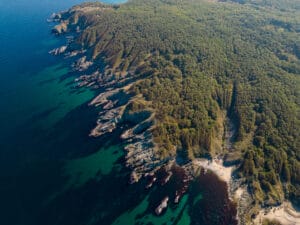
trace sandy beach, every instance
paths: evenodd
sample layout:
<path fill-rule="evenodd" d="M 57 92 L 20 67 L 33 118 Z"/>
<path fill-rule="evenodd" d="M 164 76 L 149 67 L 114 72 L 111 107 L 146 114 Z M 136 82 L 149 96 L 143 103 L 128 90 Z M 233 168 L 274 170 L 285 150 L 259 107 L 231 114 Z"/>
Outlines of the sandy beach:
<path fill-rule="evenodd" d="M 223 160 L 219 159 L 213 159 L 212 161 L 205 159 L 197 159 L 193 161 L 194 166 L 195 165 L 200 166 L 207 170 L 210 170 L 215 173 L 217 176 L 228 184 L 230 184 L 233 167 L 225 167 L 223 164 Z"/>
<path fill-rule="evenodd" d="M 281 205 L 267 210 L 261 210 L 254 221 L 254 225 L 260 225 L 264 219 L 275 220 L 279 222 L 283 225 L 300 225 L 300 212 L 295 210 L 291 204 L 290 202 L 286 201 Z"/>
<path fill-rule="evenodd" d="M 296 211 L 292 206 L 290 202 L 285 201 L 282 205 L 268 209 L 262 209 L 259 213 L 254 221 L 253 225 L 261 225 L 264 219 L 275 220 L 279 221 L 283 225 L 300 225 L 300 212 Z M 219 159 L 208 160 L 206 159 L 197 159 L 193 161 L 194 165 L 200 166 L 206 170 L 210 170 L 215 173 L 218 177 L 224 181 L 229 185 L 232 178 L 233 167 L 225 167 L 223 164 L 223 160 Z M 240 199 L 242 195 L 245 190 L 244 188 L 239 188 L 235 191 L 234 196 L 236 199 Z"/>

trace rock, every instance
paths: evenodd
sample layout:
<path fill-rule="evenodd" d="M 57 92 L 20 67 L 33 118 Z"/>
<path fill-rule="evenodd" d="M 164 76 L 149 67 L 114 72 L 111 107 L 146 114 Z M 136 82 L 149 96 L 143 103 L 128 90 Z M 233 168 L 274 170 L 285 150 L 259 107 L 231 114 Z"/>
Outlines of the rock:
<path fill-rule="evenodd" d="M 107 133 L 111 133 L 116 127 L 116 123 L 112 122 L 108 121 L 110 122 L 104 123 L 100 123 L 91 131 L 90 136 L 97 137 L 98 137 Z"/>
<path fill-rule="evenodd" d="M 60 13 L 52 13 L 51 15 L 47 20 L 47 22 L 59 22 L 59 21 L 61 18 L 62 17 Z"/>
<path fill-rule="evenodd" d="M 126 140 L 131 139 L 131 141 L 134 136 L 133 131 L 133 129 L 129 129 L 124 132 L 123 133 L 120 137 L 122 140 Z"/>
<path fill-rule="evenodd" d="M 66 57 L 70 58 L 78 55 L 79 53 L 79 51 L 72 51 L 68 53 L 67 53 Z"/>
<path fill-rule="evenodd" d="M 124 107 L 117 107 L 119 108 L 114 108 L 106 111 L 100 116 L 97 122 L 97 126 L 91 131 L 90 136 L 97 137 L 98 137 L 107 133 L 112 133 L 110 132 L 114 131 L 117 126 L 117 124 L 121 121 L 124 109 Z"/>
<path fill-rule="evenodd" d="M 75 70 L 79 71 L 83 71 L 88 69 L 92 64 L 93 66 L 93 62 L 91 61 L 87 61 L 87 57 L 85 56 L 84 56 L 80 58 L 73 64 L 73 66 L 75 69 Z"/>
<path fill-rule="evenodd" d="M 113 89 L 109 91 L 108 90 L 100 94 L 89 103 L 89 105 L 93 105 L 98 106 L 102 105 L 107 104 L 109 100 L 107 99 L 114 95 L 120 91 L 120 89 Z"/>
<path fill-rule="evenodd" d="M 153 176 L 149 176 L 149 181 L 147 185 L 146 184 L 146 189 L 147 189 L 151 188 L 153 184 L 157 179 L 154 175 Z"/>
<path fill-rule="evenodd" d="M 167 163 L 170 159 L 171 158 L 162 159 L 157 156 L 156 151 L 156 147 L 153 143 L 153 138 L 151 132 L 144 132 L 144 133 L 137 135 L 133 136 L 132 142 L 129 144 L 124 148 L 127 152 L 125 159 L 126 159 L 126 166 L 131 168 L 132 169 L 141 176 L 142 176 L 148 173 L 151 174 L 155 172 L 160 169 L 163 164 Z"/>
<path fill-rule="evenodd" d="M 131 173 L 130 180 L 130 184 L 137 183 L 141 177 L 141 176 L 134 171 Z"/>
<path fill-rule="evenodd" d="M 159 206 L 155 209 L 155 213 L 158 215 L 160 215 L 162 213 L 163 209 L 165 209 L 168 205 L 169 198 L 168 196 L 164 198 Z"/>
<path fill-rule="evenodd" d="M 49 50 L 49 54 L 55 55 L 59 55 L 64 53 L 66 51 L 67 47 L 68 46 L 61 46 L 60 48 L 56 48 L 50 51 Z"/>
<path fill-rule="evenodd" d="M 55 26 L 52 30 L 53 33 L 57 34 L 61 34 L 67 32 L 68 24 L 68 22 L 64 21 L 61 22 L 61 23 Z"/>
<path fill-rule="evenodd" d="M 108 101 L 108 103 L 103 106 L 103 109 L 106 110 L 110 109 L 114 107 L 114 103 L 112 101 Z"/>
<path fill-rule="evenodd" d="M 175 204 L 179 203 L 179 200 L 181 196 L 179 195 L 178 191 L 176 191 L 175 196 L 174 203 L 177 203 Z"/>
<path fill-rule="evenodd" d="M 66 57 L 69 58 L 76 56 L 79 54 L 83 54 L 87 51 L 85 50 L 73 50 L 75 51 L 68 52 L 66 53 Z"/>
<path fill-rule="evenodd" d="M 168 173 L 166 177 L 162 180 L 161 184 L 162 186 L 166 184 L 170 179 L 173 174 L 171 171 L 168 171 Z"/>
<path fill-rule="evenodd" d="M 75 79 L 75 82 L 78 82 L 78 86 L 81 87 L 85 86 L 90 87 L 94 85 L 96 85 L 99 74 L 100 74 L 99 71 L 94 72 L 93 74 L 89 75 L 83 75 Z"/>

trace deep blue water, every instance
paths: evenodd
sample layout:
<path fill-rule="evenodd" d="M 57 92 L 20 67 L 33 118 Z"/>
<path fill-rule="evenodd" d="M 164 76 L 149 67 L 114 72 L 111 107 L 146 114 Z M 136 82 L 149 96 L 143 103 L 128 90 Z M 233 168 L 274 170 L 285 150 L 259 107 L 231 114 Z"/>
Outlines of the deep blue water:
<path fill-rule="evenodd" d="M 53 98 L 46 99 L 43 95 L 45 91 L 40 89 L 36 89 L 35 81 L 45 82 L 45 78 L 51 71 L 46 74 L 39 74 L 45 69 L 51 66 L 55 66 L 63 60 L 51 56 L 47 53 L 50 49 L 58 46 L 60 42 L 65 42 L 54 37 L 49 33 L 53 24 L 46 23 L 46 20 L 52 12 L 56 12 L 70 7 L 85 0 L 66 0 L 62 1 L 58 0 L 16 0 L 8 1 L 0 0 L 0 92 L 1 96 L 0 105 L 1 112 L 0 117 L 1 124 L 0 137 L 0 146 L 6 141 L 8 135 L 10 135 L 22 124 L 26 123 L 28 119 L 44 107 L 45 110 L 53 108 L 55 104 L 52 103 Z M 118 2 L 115 0 L 107 0 L 107 2 Z M 36 77 L 40 75 L 45 77 Z"/>
<path fill-rule="evenodd" d="M 91 127 L 95 124 L 96 112 L 88 108 L 86 103 L 95 95 L 89 90 L 75 91 L 72 82 L 74 78 L 66 78 L 70 67 L 64 64 L 63 60 L 49 55 L 48 51 L 66 41 L 55 37 L 50 32 L 53 25 L 46 22 L 51 13 L 66 9 L 85 0 L 14 0 L 8 1 L 0 0 L 0 126 L 0 224 L 41 224 L 40 220 L 47 217 L 42 211 L 43 206 L 48 207 L 45 201 L 65 184 L 60 180 L 64 178 L 62 169 L 66 159 L 78 157 L 95 151 L 102 146 L 94 140 L 90 140 L 87 136 Z M 53 217 L 53 221 L 59 220 Z"/>
<path fill-rule="evenodd" d="M 216 218 L 222 217 L 225 222 L 229 214 L 222 207 L 224 203 L 225 187 L 213 176 L 204 176 L 193 185 L 190 191 L 178 205 L 171 205 L 162 217 L 153 216 L 153 208 L 165 195 L 174 190 L 172 184 L 163 188 L 155 188 L 145 191 L 145 182 L 133 185 L 128 184 L 129 171 L 123 166 L 123 149 L 118 141 L 119 133 L 104 139 L 88 138 L 89 131 L 95 124 L 98 112 L 95 108 L 88 107 L 87 103 L 92 99 L 95 93 L 88 89 L 74 89 L 73 77 L 69 75 L 69 65 L 62 58 L 49 55 L 48 51 L 66 42 L 63 38 L 54 37 L 50 32 L 53 25 L 45 22 L 51 13 L 66 9 L 83 0 L 0 0 L 0 190 L 0 225 L 92 225 L 97 224 L 101 225 L 118 224 L 122 225 L 141 224 L 175 224 L 179 225 L 196 224 L 220 224 Z M 211 190 L 220 188 L 220 192 L 213 196 Z M 118 0 L 107 0 L 107 2 L 118 2 Z M 176 184 L 176 175 L 172 182 Z M 211 222 L 206 218 L 214 218 Z"/>

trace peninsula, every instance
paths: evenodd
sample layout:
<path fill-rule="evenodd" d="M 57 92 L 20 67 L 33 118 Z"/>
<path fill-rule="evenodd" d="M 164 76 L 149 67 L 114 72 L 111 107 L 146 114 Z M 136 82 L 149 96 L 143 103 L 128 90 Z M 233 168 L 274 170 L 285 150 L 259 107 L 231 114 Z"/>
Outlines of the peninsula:
<path fill-rule="evenodd" d="M 99 3 L 86 3 L 73 7 L 66 11 L 52 15 L 50 20 L 58 23 L 53 29 L 54 34 L 67 36 L 67 44 L 51 51 L 54 55 L 63 55 L 72 61 L 72 65 L 78 76 L 76 80 L 78 87 L 88 86 L 100 92 L 89 104 L 99 108 L 99 117 L 95 127 L 89 136 L 103 138 L 120 129 L 124 129 L 121 138 L 125 145 L 126 157 L 126 166 L 132 169 L 130 182 L 134 183 L 145 177 L 149 181 L 146 188 L 150 188 L 155 183 L 167 183 L 172 175 L 174 166 L 182 168 L 186 175 L 175 197 L 166 196 L 156 210 L 158 215 L 168 206 L 168 202 L 178 202 L 187 190 L 189 182 L 199 174 L 199 168 L 213 171 L 228 183 L 229 195 L 238 205 L 238 219 L 241 224 L 299 224 L 299 215 L 289 203 L 300 206 L 300 19 L 300 3 L 296 0 L 221 0 L 132 0 L 122 5 L 110 5 Z M 291 223 L 279 218 L 276 223 L 276 216 L 262 216 L 264 211 L 277 210 L 281 206 L 289 205 Z M 157 179 L 157 174 L 166 171 L 163 179 Z"/>

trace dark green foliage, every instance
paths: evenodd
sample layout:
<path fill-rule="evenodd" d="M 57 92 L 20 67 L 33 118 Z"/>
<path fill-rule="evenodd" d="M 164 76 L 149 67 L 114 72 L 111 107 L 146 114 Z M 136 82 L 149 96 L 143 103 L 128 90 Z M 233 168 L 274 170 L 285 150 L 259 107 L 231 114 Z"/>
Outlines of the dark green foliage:
<path fill-rule="evenodd" d="M 271 221 L 267 219 L 265 219 L 262 224 L 263 225 L 281 225 L 281 223 L 277 221 L 273 220 Z"/>
<path fill-rule="evenodd" d="M 83 30 L 75 44 L 88 48 L 89 56 L 97 60 L 106 62 L 113 73 L 122 74 L 121 78 L 133 76 L 139 80 L 131 87 L 132 95 L 141 96 L 148 102 L 147 106 L 155 113 L 156 126 L 153 130 L 154 139 L 160 148 L 158 153 L 163 157 L 179 154 L 189 159 L 213 153 L 213 144 L 219 131 L 219 123 L 220 113 L 224 110 L 237 126 L 236 149 L 244 155 L 240 168 L 240 174 L 246 177 L 254 191 L 263 192 L 261 197 L 265 200 L 280 201 L 280 189 L 273 187 L 277 185 L 287 187 L 289 196 L 299 201 L 300 171 L 300 95 L 300 61 L 299 57 L 300 47 L 300 21 L 298 0 L 259 1 L 251 0 L 218 2 L 181 0 L 133 0 L 123 5 L 84 13 L 78 11 L 69 17 L 78 17 Z M 139 106 L 131 104 L 131 110 L 140 110 Z"/>

